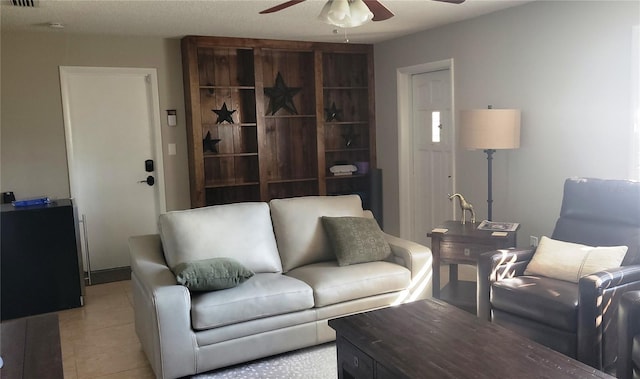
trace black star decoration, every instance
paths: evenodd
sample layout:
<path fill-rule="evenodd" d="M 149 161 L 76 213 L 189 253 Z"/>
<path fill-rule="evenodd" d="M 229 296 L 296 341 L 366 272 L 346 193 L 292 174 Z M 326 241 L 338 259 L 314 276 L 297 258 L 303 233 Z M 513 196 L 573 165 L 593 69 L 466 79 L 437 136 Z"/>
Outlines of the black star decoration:
<path fill-rule="evenodd" d="M 219 124 L 225 121 L 232 124 L 234 123 L 232 116 L 232 114 L 237 111 L 235 110 L 229 110 L 226 105 L 226 101 L 221 108 L 222 109 L 213 109 L 212 111 L 216 113 L 218 117 L 217 118 L 216 124 Z"/>
<path fill-rule="evenodd" d="M 326 122 L 337 121 L 339 121 L 338 116 L 341 112 L 342 114 L 342 109 L 337 109 L 334 101 L 331 106 L 331 108 L 325 108 L 326 116 Z"/>
<path fill-rule="evenodd" d="M 302 88 L 291 88 L 287 87 L 280 73 L 278 71 L 274 87 L 265 88 L 264 91 L 269 98 L 269 111 L 273 116 L 279 109 L 284 109 L 293 114 L 298 114 L 295 106 L 293 102 L 293 96 L 297 94 Z"/>
<path fill-rule="evenodd" d="M 210 131 L 206 131 L 208 132 L 203 140 L 203 151 L 206 152 L 218 153 L 217 144 L 222 140 L 218 139 L 213 139 L 212 140 Z"/>

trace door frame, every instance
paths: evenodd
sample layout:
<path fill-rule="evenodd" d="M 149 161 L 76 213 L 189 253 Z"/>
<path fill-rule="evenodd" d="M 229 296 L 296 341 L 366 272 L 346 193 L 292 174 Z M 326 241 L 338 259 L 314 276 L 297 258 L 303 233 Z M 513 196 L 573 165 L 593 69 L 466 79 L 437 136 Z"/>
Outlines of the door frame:
<path fill-rule="evenodd" d="M 106 67 L 74 66 L 59 66 L 61 90 L 65 136 L 70 195 L 74 200 L 79 183 L 73 169 L 75 161 L 73 141 L 72 122 L 70 118 L 70 108 L 68 79 L 71 75 L 98 74 L 103 74 L 128 76 L 145 77 L 148 84 L 148 94 L 150 98 L 149 111 L 151 116 L 150 135 L 154 158 L 156 187 L 158 192 L 158 210 L 160 214 L 166 213 L 166 198 L 164 172 L 159 99 L 157 72 L 156 68 Z M 90 278 L 91 272 L 89 251 L 83 246 L 86 255 L 83 259 Z M 84 235 L 84 226 L 77 229 Z M 85 235 L 84 243 L 88 244 Z M 76 220 L 76 223 L 81 223 L 81 220 Z"/>
<path fill-rule="evenodd" d="M 411 203 L 414 193 L 412 174 L 413 166 L 413 145 L 412 108 L 412 75 L 449 69 L 451 92 L 451 104 L 452 140 L 451 155 L 452 175 L 451 182 L 454 193 L 456 188 L 456 143 L 457 139 L 456 130 L 454 79 L 454 62 L 453 58 L 444 60 L 399 68 L 396 74 L 397 78 L 398 138 L 398 144 L 399 204 L 399 233 L 401 238 L 411 238 L 411 225 L 415 211 Z"/>

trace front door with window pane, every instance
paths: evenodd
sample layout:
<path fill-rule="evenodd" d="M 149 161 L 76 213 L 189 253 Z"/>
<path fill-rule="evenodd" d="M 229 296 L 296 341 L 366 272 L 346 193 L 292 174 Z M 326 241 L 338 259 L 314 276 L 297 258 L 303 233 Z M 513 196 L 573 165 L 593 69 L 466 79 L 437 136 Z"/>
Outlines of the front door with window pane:
<path fill-rule="evenodd" d="M 451 99 L 450 70 L 444 70 L 412 75 L 412 91 L 413 163 L 413 207 L 412 239 L 429 247 L 430 242 L 425 234 L 442 222 L 452 218 L 452 207 L 448 197 L 452 190 L 452 147 L 453 129 L 451 113 Z"/>

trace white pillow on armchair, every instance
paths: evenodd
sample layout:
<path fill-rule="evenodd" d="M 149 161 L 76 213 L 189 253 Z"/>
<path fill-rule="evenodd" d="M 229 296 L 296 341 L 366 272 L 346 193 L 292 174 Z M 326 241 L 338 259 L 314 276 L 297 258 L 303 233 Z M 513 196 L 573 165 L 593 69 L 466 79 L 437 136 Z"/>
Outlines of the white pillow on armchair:
<path fill-rule="evenodd" d="M 543 236 L 531 260 L 524 271 L 524 275 L 538 275 L 571 282 L 577 283 L 581 277 L 591 274 L 620 266 L 628 250 L 628 246 L 595 247 L 556 240 Z"/>

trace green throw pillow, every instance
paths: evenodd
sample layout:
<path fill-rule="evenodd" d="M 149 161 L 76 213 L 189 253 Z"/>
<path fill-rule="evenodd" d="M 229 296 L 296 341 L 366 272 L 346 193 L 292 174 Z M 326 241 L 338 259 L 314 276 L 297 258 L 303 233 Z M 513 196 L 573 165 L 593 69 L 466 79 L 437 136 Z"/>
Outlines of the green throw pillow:
<path fill-rule="evenodd" d="M 322 222 L 338 261 L 339 266 L 343 266 L 360 263 L 383 260 L 391 254 L 391 249 L 375 219 L 359 217 L 330 217 L 322 216 Z"/>
<path fill-rule="evenodd" d="M 229 258 L 213 258 L 208 259 L 178 264 L 173 270 L 178 283 L 186 286 L 189 290 L 196 291 L 206 291 L 226 289 L 237 286 L 253 276 L 253 272 L 245 267 L 235 259 Z"/>

